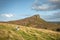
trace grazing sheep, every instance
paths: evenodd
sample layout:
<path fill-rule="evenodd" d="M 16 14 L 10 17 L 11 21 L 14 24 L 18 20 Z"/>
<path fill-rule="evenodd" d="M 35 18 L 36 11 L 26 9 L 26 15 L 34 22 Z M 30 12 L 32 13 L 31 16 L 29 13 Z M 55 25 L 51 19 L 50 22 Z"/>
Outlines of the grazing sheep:
<path fill-rule="evenodd" d="M 17 26 L 16 25 L 16 30 L 21 30 L 19 28 L 21 27 Z"/>

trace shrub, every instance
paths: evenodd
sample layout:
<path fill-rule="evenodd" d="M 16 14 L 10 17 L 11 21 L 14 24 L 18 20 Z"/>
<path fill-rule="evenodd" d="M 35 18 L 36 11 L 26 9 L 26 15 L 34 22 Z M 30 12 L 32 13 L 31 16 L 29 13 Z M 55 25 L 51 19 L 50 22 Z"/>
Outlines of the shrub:
<path fill-rule="evenodd" d="M 55 30 L 60 32 L 60 29 L 58 28 Z"/>

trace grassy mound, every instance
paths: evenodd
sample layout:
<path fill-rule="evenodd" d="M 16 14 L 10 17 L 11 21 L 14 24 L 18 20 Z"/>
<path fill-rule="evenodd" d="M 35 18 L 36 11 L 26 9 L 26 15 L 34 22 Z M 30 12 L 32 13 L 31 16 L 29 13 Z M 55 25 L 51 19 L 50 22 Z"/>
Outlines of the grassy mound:
<path fill-rule="evenodd" d="M 60 33 L 58 32 L 51 31 L 49 30 L 41 29 L 37 29 L 35 28 L 22 26 L 18 25 L 8 24 L 4 23 L 0 23 L 0 40 L 60 40 Z M 19 26 L 19 30 L 16 30 L 16 26 Z"/>

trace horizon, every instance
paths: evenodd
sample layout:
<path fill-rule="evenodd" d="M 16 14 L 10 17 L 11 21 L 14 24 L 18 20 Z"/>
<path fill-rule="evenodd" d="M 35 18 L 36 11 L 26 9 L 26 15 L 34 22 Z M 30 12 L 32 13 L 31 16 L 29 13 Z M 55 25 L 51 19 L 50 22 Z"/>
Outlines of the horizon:
<path fill-rule="evenodd" d="M 39 14 L 36 14 L 25 18 L 13 20 L 5 21 L 0 21 L 0 22 L 4 23 L 5 22 L 14 21 L 23 20 L 27 18 L 29 18 L 35 16 L 35 15 L 40 16 Z M 47 21 L 43 19 L 41 17 L 39 18 L 45 21 L 45 22 L 54 23 L 60 23 L 60 22 L 55 22 L 57 21 L 53 22 L 55 21 Z"/>
<path fill-rule="evenodd" d="M 54 22 L 60 22 L 60 0 L 45 0 L 47 1 L 41 0 L 0 0 L 0 21 L 9 21 L 22 19 L 32 16 L 36 14 L 39 14 L 41 18 L 45 20 L 45 21 Z M 57 4 L 58 4 L 58 5 L 57 6 Z"/>

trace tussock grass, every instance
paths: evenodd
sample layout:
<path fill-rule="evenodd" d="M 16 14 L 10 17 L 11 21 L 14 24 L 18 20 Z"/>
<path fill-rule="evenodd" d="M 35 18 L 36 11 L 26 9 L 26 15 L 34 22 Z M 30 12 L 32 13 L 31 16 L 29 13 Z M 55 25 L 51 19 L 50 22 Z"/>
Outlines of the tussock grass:
<path fill-rule="evenodd" d="M 39 29 L 30 27 L 20 26 L 22 25 L 16 25 L 4 23 L 0 23 L 0 40 L 60 40 L 60 32 L 50 31 L 51 30 Z M 17 26 L 21 27 L 19 29 L 21 30 L 17 30 L 15 29 L 16 27 Z"/>

